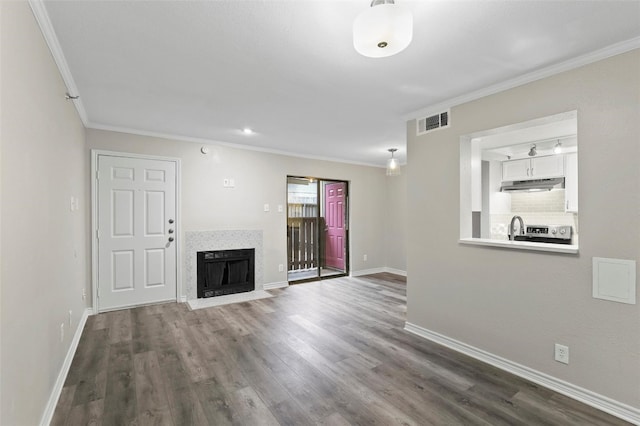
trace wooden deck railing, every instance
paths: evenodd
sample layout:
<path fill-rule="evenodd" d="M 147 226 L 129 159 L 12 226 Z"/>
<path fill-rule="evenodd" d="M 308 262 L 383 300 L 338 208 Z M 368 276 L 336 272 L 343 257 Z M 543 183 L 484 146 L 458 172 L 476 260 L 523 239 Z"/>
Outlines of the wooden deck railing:
<path fill-rule="evenodd" d="M 317 245 L 318 219 L 314 217 L 313 218 L 305 217 L 290 217 L 288 220 L 288 226 L 287 230 L 288 240 L 289 260 L 288 271 L 311 269 L 318 267 L 317 253 L 319 252 Z"/>

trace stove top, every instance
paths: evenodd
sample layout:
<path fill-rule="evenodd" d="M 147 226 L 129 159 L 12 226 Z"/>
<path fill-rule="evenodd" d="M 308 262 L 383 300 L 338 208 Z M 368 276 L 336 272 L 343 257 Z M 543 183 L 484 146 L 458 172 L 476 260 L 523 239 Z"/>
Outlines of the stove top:
<path fill-rule="evenodd" d="M 572 234 L 572 227 L 568 225 L 526 225 L 524 235 L 515 235 L 514 241 L 542 242 L 540 243 L 571 244 Z"/>

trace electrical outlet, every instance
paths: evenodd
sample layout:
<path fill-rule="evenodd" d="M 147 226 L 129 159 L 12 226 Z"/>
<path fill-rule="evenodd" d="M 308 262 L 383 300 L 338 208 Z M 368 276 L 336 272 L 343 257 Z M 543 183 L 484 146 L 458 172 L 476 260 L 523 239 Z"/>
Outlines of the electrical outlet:
<path fill-rule="evenodd" d="M 282 213 L 284 211 L 283 206 L 284 205 L 279 204 L 277 208 L 279 213 Z"/>
<path fill-rule="evenodd" d="M 367 254 L 364 254 L 363 257 L 363 261 L 366 261 L 364 262 L 368 261 L 368 257 Z"/>
<path fill-rule="evenodd" d="M 555 347 L 555 360 L 562 363 L 567 364 L 569 363 L 569 349 L 567 346 L 558 344 L 556 342 Z"/>
<path fill-rule="evenodd" d="M 64 323 L 61 323 L 60 326 L 60 342 L 63 342 L 64 340 Z"/>
<path fill-rule="evenodd" d="M 279 272 L 284 272 L 284 266 L 283 264 L 279 264 L 278 269 Z"/>
<path fill-rule="evenodd" d="M 268 212 L 270 211 L 270 207 L 269 204 L 264 204 L 264 212 Z"/>
<path fill-rule="evenodd" d="M 69 315 L 68 318 L 68 324 L 70 329 L 71 329 L 73 316 L 72 310 L 69 310 L 68 315 Z"/>

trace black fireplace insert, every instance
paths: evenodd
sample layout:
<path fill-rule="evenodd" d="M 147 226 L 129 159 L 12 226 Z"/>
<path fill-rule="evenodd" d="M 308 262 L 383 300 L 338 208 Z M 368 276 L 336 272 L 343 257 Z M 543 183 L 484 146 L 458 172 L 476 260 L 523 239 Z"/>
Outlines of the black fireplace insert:
<path fill-rule="evenodd" d="M 197 298 L 204 298 L 253 291 L 255 288 L 254 269 L 255 249 L 237 249 L 235 250 L 225 250 L 197 252 Z"/>

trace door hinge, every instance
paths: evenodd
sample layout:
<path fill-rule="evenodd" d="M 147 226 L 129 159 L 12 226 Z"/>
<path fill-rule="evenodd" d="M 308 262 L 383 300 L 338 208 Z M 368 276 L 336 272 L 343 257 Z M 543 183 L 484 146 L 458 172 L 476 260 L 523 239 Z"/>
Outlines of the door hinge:
<path fill-rule="evenodd" d="M 96 238 L 99 239 L 100 237 L 100 232 L 98 228 L 96 231 Z"/>
<path fill-rule="evenodd" d="M 100 176 L 99 170 L 96 170 L 96 180 L 99 180 L 99 176 Z"/>

